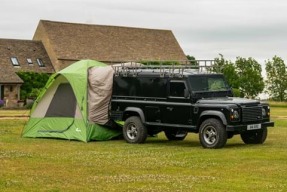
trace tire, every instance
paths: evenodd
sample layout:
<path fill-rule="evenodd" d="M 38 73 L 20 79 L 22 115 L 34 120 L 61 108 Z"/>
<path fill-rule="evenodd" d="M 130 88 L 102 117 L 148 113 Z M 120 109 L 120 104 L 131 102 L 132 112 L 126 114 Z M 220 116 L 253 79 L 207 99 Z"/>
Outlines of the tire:
<path fill-rule="evenodd" d="M 125 140 L 129 143 L 144 143 L 147 137 L 147 130 L 145 126 L 143 124 L 140 118 L 136 116 L 134 116 L 127 118 L 123 127 L 123 135 Z"/>
<path fill-rule="evenodd" d="M 174 131 L 166 130 L 165 132 L 164 130 L 165 136 L 166 136 L 168 140 L 173 141 L 177 141 L 184 140 L 186 137 L 188 133 L 189 132 L 183 131 Z"/>
<path fill-rule="evenodd" d="M 224 147 L 227 141 L 227 133 L 221 121 L 220 121 L 217 119 L 211 118 L 204 121 L 203 122 L 200 127 L 199 132 L 199 138 L 201 145 L 205 148 L 220 148 Z"/>
<path fill-rule="evenodd" d="M 267 137 L 268 132 L 266 127 L 263 127 L 262 129 L 254 131 L 248 131 L 241 133 L 241 137 L 242 141 L 246 144 L 263 144 L 265 141 Z"/>

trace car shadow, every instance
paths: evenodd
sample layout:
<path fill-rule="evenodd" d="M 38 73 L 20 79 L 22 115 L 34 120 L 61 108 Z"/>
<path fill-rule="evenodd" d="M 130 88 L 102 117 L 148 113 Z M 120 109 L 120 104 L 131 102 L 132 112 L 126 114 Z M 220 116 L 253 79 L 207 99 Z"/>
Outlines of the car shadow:
<path fill-rule="evenodd" d="M 172 141 L 162 138 L 152 137 L 148 137 L 146 141 L 145 140 L 145 144 L 151 144 L 161 146 L 176 146 L 181 147 L 198 148 L 203 148 L 201 145 L 199 140 L 193 140 L 187 139 L 180 141 Z M 229 142 L 227 141 L 226 145 L 222 148 L 244 148 L 252 146 L 255 146 L 253 145 L 247 145 L 242 142 Z"/>

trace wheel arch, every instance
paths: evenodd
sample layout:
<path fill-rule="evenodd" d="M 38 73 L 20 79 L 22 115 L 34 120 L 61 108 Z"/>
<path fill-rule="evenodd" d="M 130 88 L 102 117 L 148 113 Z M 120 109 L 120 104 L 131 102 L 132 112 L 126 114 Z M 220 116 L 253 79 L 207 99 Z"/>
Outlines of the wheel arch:
<path fill-rule="evenodd" d="M 128 118 L 132 116 L 136 116 L 140 117 L 140 118 L 143 124 L 144 122 L 145 124 L 145 117 L 143 112 L 142 109 L 135 107 L 127 107 L 124 112 L 123 117 L 124 122 L 127 118 Z"/>
<path fill-rule="evenodd" d="M 207 119 L 211 118 L 215 118 L 221 121 L 224 126 L 228 125 L 227 124 L 227 122 L 226 118 L 222 112 L 218 111 L 213 111 L 209 110 L 207 111 L 203 111 L 200 116 L 199 119 L 197 127 L 201 127 L 200 126 L 204 120 L 205 121 Z"/>

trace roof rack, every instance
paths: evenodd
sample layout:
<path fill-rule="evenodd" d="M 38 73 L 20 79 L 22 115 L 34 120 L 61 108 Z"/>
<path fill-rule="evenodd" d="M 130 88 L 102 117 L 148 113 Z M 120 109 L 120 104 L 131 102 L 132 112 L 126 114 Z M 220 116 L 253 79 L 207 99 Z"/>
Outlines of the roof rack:
<path fill-rule="evenodd" d="M 144 61 L 138 61 L 121 62 L 111 63 L 112 66 L 115 72 L 116 77 L 121 75 L 127 77 L 125 76 L 131 75 L 135 77 L 136 76 L 141 72 L 155 72 L 159 73 L 161 77 L 169 76 L 170 77 L 177 76 L 182 77 L 186 73 L 211 73 L 212 71 L 211 69 L 214 63 L 214 60 L 199 60 L 189 61 L 185 60 L 187 61 L 152 61 L 148 62 Z"/>

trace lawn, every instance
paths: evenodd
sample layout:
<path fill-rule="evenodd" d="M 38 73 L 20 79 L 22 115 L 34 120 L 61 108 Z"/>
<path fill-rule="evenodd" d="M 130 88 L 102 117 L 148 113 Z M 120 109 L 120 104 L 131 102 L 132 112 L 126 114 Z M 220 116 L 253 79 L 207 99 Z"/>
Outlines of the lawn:
<path fill-rule="evenodd" d="M 17 118 L 21 117 L 25 117 L 29 116 L 30 112 L 29 110 L 24 110 L 24 109 L 22 110 L 0 110 L 0 118 L 17 117 Z"/>
<path fill-rule="evenodd" d="M 128 144 L 122 140 L 86 143 L 74 141 L 50 139 L 31 139 L 19 137 L 26 120 L 22 119 L 0 119 L 0 191 L 120 191 L 261 191 L 287 191 L 287 121 L 286 108 L 278 107 L 272 107 L 272 119 L 276 122 L 276 127 L 270 128 L 268 137 L 264 145 L 244 145 L 238 135 L 228 141 L 224 149 L 211 150 L 202 148 L 196 134 L 189 134 L 185 141 L 175 142 L 169 142 L 162 133 L 155 137 L 149 137 L 145 144 Z"/>

